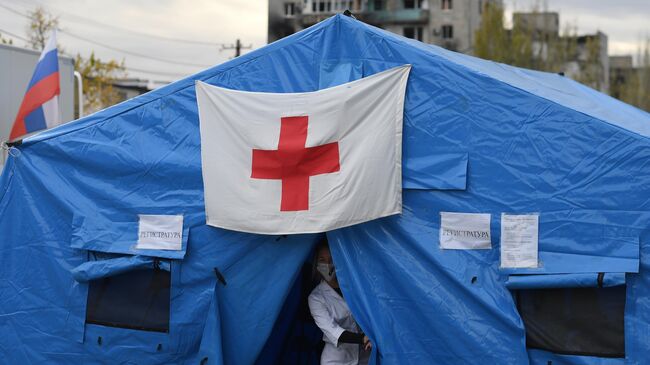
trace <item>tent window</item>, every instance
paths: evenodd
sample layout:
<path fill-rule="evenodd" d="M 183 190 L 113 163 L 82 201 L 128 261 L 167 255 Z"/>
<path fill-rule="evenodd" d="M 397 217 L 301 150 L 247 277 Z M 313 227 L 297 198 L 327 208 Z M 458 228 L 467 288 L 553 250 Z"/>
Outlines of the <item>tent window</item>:
<path fill-rule="evenodd" d="M 151 269 L 138 269 L 102 279 L 94 280 L 89 283 L 86 319 L 86 323 L 148 331 L 169 332 L 170 294 L 170 272 L 157 268 Z"/>
<path fill-rule="evenodd" d="M 602 288 L 573 288 L 520 290 L 516 292 L 518 309 L 526 329 L 527 347 L 540 349 L 560 354 L 620 358 L 625 356 L 624 316 L 626 292 L 625 286 Z"/>

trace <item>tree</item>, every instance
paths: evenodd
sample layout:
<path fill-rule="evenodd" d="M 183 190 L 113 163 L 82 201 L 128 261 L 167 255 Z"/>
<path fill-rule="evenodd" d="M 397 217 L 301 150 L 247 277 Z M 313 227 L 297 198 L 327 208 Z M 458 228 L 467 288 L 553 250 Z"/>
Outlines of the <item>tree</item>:
<path fill-rule="evenodd" d="M 583 60 L 580 60 L 581 64 L 581 72 L 576 76 L 576 80 L 597 90 L 601 90 L 603 87 L 602 83 L 605 71 L 602 64 L 599 62 L 601 51 L 601 47 L 600 38 L 591 36 L 586 38 L 584 45 Z"/>
<path fill-rule="evenodd" d="M 650 112 L 650 38 L 648 38 L 638 47 L 636 59 L 637 61 L 637 66 L 632 68 L 615 70 L 615 72 L 612 76 L 612 82 L 611 95 L 625 102 L 636 106 Z"/>
<path fill-rule="evenodd" d="M 30 22 L 27 27 L 27 33 L 29 41 L 28 44 L 32 49 L 40 51 L 45 48 L 46 43 L 52 30 L 58 29 L 59 24 L 59 20 L 58 16 L 54 16 L 46 11 L 43 7 L 39 6 L 34 9 L 35 10 L 29 12 Z"/>
<path fill-rule="evenodd" d="M 631 103 L 647 111 L 650 111 L 650 37 L 645 40 L 643 45 L 639 47 L 638 54 L 639 67 L 637 68 L 638 88 L 636 94 L 636 99 Z"/>
<path fill-rule="evenodd" d="M 474 51 L 475 55 L 481 58 L 492 60 L 498 62 L 508 63 L 510 60 L 509 50 L 510 52 L 510 42 L 508 34 L 504 24 L 504 13 L 503 9 L 500 5 L 488 2 L 484 6 L 482 14 L 481 24 L 476 33 L 474 47 Z"/>
<path fill-rule="evenodd" d="M 476 31 L 474 48 L 476 56 L 487 59 L 520 67 L 553 72 L 563 72 L 567 62 L 575 55 L 575 35 L 571 33 L 573 28 L 566 26 L 561 37 L 557 32 L 553 32 L 551 23 L 540 28 L 539 22 L 549 22 L 553 19 L 547 16 L 548 12 L 539 10 L 537 5 L 523 16 L 513 19 L 512 29 L 505 29 L 504 8 L 497 3 L 487 2 L 484 8 L 480 27 Z"/>
<path fill-rule="evenodd" d="M 75 69 L 82 75 L 84 95 L 84 109 L 87 113 L 91 113 L 115 104 L 121 100 L 120 96 L 112 85 L 115 80 L 126 76 L 124 61 L 118 62 L 114 60 L 110 60 L 105 62 L 95 56 L 93 51 L 89 58 L 85 59 L 78 54 L 75 60 Z"/>

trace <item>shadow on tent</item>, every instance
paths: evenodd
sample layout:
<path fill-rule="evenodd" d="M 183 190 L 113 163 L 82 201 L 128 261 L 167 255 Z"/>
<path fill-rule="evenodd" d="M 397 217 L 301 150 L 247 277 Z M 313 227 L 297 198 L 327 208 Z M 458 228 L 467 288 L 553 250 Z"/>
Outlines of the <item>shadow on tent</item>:
<path fill-rule="evenodd" d="M 318 284 L 320 279 L 314 272 L 312 259 L 313 251 L 308 257 L 307 261 L 303 263 L 300 274 L 296 278 L 273 328 L 272 333 L 254 364 L 259 365 L 320 365 L 320 355 L 324 346 L 322 331 L 316 326 L 309 310 L 307 299 L 314 287 Z"/>

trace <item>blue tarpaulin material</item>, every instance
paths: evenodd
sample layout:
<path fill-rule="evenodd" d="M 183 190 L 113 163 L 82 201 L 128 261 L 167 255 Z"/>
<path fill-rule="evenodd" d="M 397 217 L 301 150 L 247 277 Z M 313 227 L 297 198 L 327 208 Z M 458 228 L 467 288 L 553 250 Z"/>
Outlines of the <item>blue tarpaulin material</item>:
<path fill-rule="evenodd" d="M 155 259 L 151 257 L 141 256 L 127 256 L 103 260 L 91 260 L 85 262 L 71 270 L 73 277 L 80 282 L 86 282 L 112 276 L 140 268 L 153 268 Z"/>
<path fill-rule="evenodd" d="M 506 282 L 506 287 L 513 290 L 522 289 L 562 288 L 608 287 L 624 285 L 626 273 L 572 273 L 570 274 L 527 275 L 511 275 Z"/>
<path fill-rule="evenodd" d="M 526 364 L 647 363 L 650 340 L 650 115 L 561 76 L 515 68 L 459 54 L 394 35 L 340 14 L 301 32 L 190 77 L 28 139 L 13 148 L 0 180 L 0 348 L 4 364 L 124 363 L 253 364 L 278 329 L 276 321 L 318 237 L 313 235 L 267 236 L 228 231 L 205 226 L 198 117 L 194 86 L 196 80 L 232 89 L 265 92 L 307 92 L 357 79 L 403 64 L 413 64 L 406 93 L 403 146 L 404 213 L 327 233 L 340 284 L 355 318 L 374 343 L 373 364 L 473 364 L 477 363 Z M 561 275 L 626 274 L 625 359 L 601 359 L 553 354 L 526 348 L 525 328 L 506 283 L 511 275 L 550 275 L 545 282 Z M 85 323 L 88 283 L 74 278 L 91 279 L 116 272 L 110 262 L 87 264 L 89 251 L 169 258 L 171 281 L 169 333 L 151 332 Z M 500 214 L 539 212 L 539 269 L 502 270 L 499 266 Z M 492 250 L 442 250 L 438 241 L 440 211 L 492 213 Z M 184 249 L 175 255 L 151 254 L 134 249 L 138 214 L 184 215 Z"/>

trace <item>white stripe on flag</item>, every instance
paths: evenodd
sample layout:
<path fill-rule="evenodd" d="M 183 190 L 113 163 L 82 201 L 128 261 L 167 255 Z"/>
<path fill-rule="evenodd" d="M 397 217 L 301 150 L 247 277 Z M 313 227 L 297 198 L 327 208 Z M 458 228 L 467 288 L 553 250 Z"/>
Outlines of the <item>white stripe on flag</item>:
<path fill-rule="evenodd" d="M 54 97 L 42 104 L 43 112 L 46 123 L 47 128 L 51 128 L 61 124 L 61 117 L 59 107 L 58 99 L 58 95 L 55 95 Z"/>
<path fill-rule="evenodd" d="M 56 35 L 56 30 L 53 30 L 48 42 L 42 52 L 39 58 L 39 61 L 42 60 L 47 53 L 57 48 Z"/>

